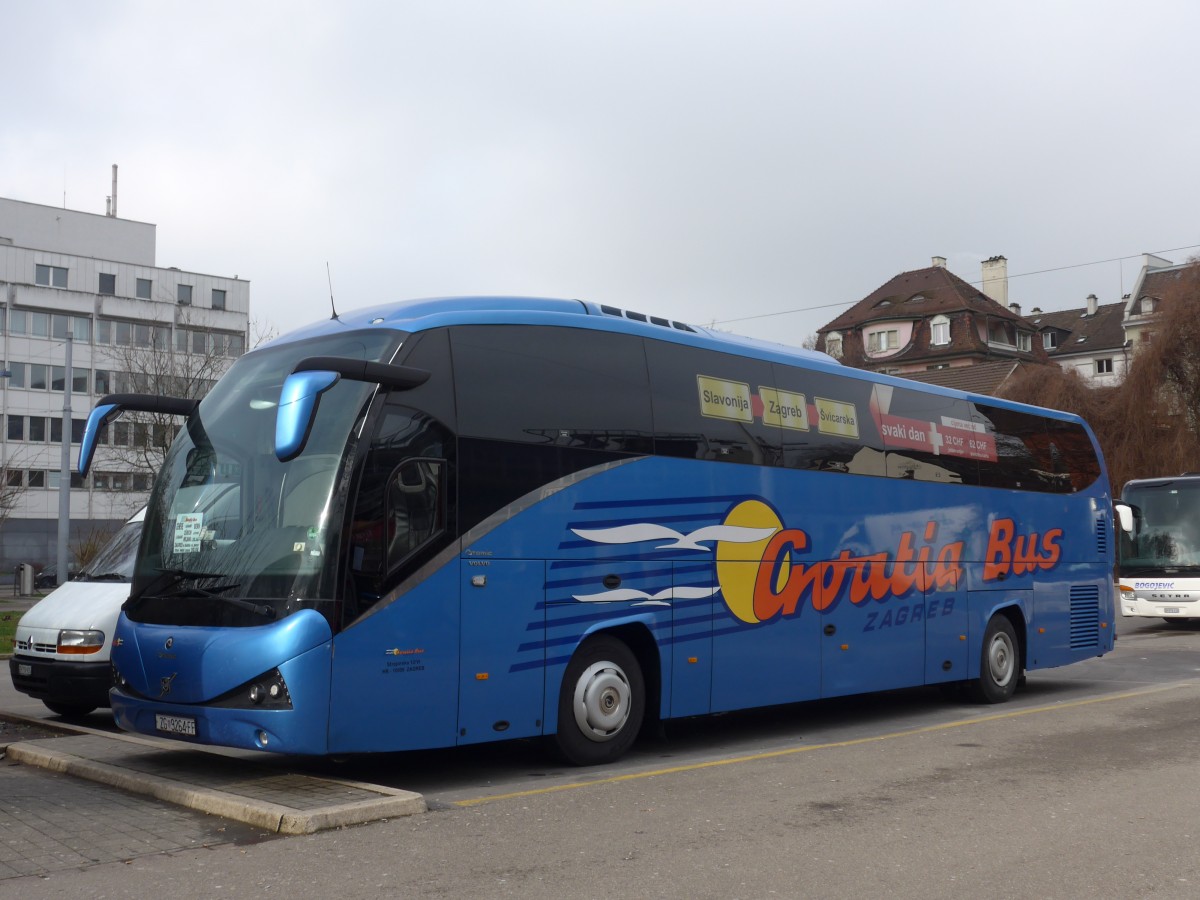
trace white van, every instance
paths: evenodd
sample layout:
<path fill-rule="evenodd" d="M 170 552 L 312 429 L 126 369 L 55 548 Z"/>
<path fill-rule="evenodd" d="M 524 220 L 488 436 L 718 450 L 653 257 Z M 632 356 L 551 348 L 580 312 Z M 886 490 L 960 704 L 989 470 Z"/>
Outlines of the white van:
<path fill-rule="evenodd" d="M 113 634 L 122 606 L 128 596 L 145 513 L 144 508 L 133 516 L 77 577 L 59 587 L 28 610 L 17 625 L 10 671 L 15 689 L 42 701 L 51 711 L 65 717 L 78 717 L 109 704 L 108 692 L 112 680 L 110 658 Z"/>

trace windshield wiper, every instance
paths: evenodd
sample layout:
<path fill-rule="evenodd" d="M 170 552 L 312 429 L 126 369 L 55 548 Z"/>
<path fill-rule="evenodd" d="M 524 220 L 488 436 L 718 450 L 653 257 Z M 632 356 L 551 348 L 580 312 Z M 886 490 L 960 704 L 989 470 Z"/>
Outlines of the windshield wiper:
<path fill-rule="evenodd" d="M 126 581 L 130 580 L 129 576 L 116 572 L 109 572 L 111 573 L 95 574 L 85 573 L 81 576 L 81 580 L 94 581 Z"/>
<path fill-rule="evenodd" d="M 183 587 L 182 582 L 221 577 L 215 573 L 195 572 L 178 569 L 163 570 L 140 595 L 139 600 L 154 595 L 163 598 L 175 597 L 184 598 L 213 598 L 264 617 L 274 619 L 277 611 L 272 606 L 242 599 L 223 596 L 221 592 L 235 589 L 241 585 L 236 583 L 216 585 L 206 589 L 197 586 Z"/>
<path fill-rule="evenodd" d="M 212 598 L 270 619 L 275 619 L 276 611 L 273 606 L 266 604 L 260 604 L 246 599 L 224 596 L 219 592 L 235 589 L 241 585 L 235 583 L 215 586 L 211 590 L 197 587 L 182 587 L 168 593 L 160 594 L 162 598 L 174 597 L 183 598 Z"/>

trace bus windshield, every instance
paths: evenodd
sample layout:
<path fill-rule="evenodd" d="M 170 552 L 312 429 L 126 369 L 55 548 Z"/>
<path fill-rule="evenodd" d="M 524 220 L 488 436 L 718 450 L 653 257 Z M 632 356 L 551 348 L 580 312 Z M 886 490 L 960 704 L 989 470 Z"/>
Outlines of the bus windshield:
<path fill-rule="evenodd" d="M 349 474 L 355 455 L 358 428 L 376 386 L 344 379 L 326 392 L 318 406 L 305 452 L 284 463 L 274 453 L 275 420 L 282 383 L 300 360 L 314 356 L 333 356 L 379 362 L 390 362 L 406 335 L 392 330 L 348 332 L 254 351 L 238 361 L 205 398 L 172 444 L 151 496 L 127 614 L 134 621 L 187 625 L 260 625 L 309 606 L 333 619 L 337 574 L 336 561 Z"/>
<path fill-rule="evenodd" d="M 1134 509 L 1134 532 L 1123 536 L 1120 545 L 1120 576 L 1133 576 L 1184 568 L 1200 568 L 1200 479 L 1178 479 L 1127 485 L 1121 500 Z"/>

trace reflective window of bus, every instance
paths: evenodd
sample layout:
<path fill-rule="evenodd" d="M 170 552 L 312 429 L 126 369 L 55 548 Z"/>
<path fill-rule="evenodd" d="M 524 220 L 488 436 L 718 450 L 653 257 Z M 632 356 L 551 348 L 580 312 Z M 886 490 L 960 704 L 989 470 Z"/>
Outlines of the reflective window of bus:
<path fill-rule="evenodd" d="M 881 384 L 874 386 L 870 409 L 886 449 L 887 473 L 890 477 L 952 484 L 977 484 L 979 460 L 986 456 L 986 445 L 971 416 L 969 403 L 942 394 Z"/>
<path fill-rule="evenodd" d="M 882 441 L 870 410 L 871 384 L 861 380 L 823 372 L 775 365 L 776 400 L 782 425 L 783 461 L 788 468 L 880 476 L 887 474 Z"/>
<path fill-rule="evenodd" d="M 770 363 L 655 340 L 647 345 L 653 396 L 655 431 L 655 451 L 658 455 L 763 465 L 780 465 L 781 439 L 779 426 L 771 422 L 772 413 L 764 414 L 764 398 L 774 395 L 774 377 Z"/>
<path fill-rule="evenodd" d="M 470 436 L 576 449 L 586 449 L 617 453 L 650 453 L 652 429 L 642 341 L 634 336 L 571 328 L 523 326 L 472 326 L 453 329 L 452 339 L 461 433 Z"/>

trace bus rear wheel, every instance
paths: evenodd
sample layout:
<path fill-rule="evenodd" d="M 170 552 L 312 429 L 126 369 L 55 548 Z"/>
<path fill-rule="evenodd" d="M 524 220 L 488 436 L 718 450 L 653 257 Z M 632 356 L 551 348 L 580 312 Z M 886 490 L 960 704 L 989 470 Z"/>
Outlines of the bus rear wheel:
<path fill-rule="evenodd" d="M 615 761 L 631 747 L 641 727 L 645 709 L 645 692 L 643 675 L 636 657 L 625 643 L 610 635 L 599 635 L 585 641 L 574 654 L 566 670 L 560 691 L 556 745 L 561 755 L 574 765 L 595 765 Z"/>
<path fill-rule="evenodd" d="M 1020 654 L 1019 644 L 1014 627 L 1006 616 L 998 614 L 991 618 L 985 632 L 981 653 L 979 678 L 970 685 L 972 699 L 982 703 L 998 703 L 1007 701 L 1014 693 L 1021 677 Z"/>

